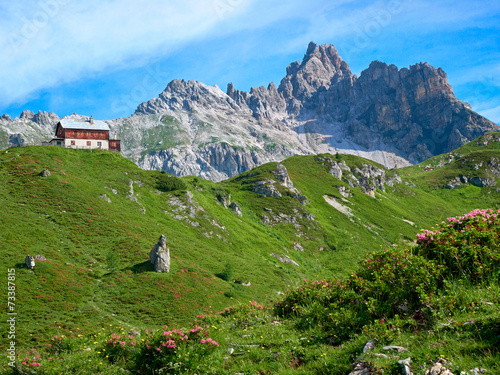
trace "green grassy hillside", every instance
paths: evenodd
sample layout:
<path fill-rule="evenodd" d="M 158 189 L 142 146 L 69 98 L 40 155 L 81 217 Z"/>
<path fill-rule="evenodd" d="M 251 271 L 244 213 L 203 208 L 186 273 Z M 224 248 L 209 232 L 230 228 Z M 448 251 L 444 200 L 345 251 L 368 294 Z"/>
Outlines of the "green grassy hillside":
<path fill-rule="evenodd" d="M 199 314 L 209 314 L 250 301 L 266 305 L 288 289 L 301 285 L 303 279 L 343 278 L 352 273 L 368 252 L 413 242 L 421 228 L 429 228 L 447 217 L 462 214 L 476 208 L 498 208 L 500 195 L 495 186 L 477 187 L 468 183 L 452 189 L 445 188 L 448 181 L 459 176 L 488 178 L 496 182 L 495 158 L 500 159 L 498 134 L 490 134 L 456 151 L 452 161 L 447 155 L 434 158 L 424 164 L 395 171 L 387 171 L 374 162 L 348 155 L 296 156 L 283 162 L 295 189 L 284 187 L 276 178 L 277 163 L 270 163 L 226 181 L 215 183 L 194 177 L 177 178 L 157 171 L 143 171 L 117 153 L 42 147 L 11 148 L 0 153 L 0 251 L 5 267 L 2 278 L 7 286 L 7 269 L 15 269 L 17 322 L 16 329 L 18 355 L 42 355 L 54 336 L 74 337 L 118 326 L 125 330 L 153 330 L 163 326 L 187 325 Z M 172 258 L 170 274 L 155 273 L 148 260 L 149 252 L 161 234 L 165 234 Z M 281 197 L 264 197 L 256 192 L 256 184 L 269 179 Z M 384 172 L 386 185 L 358 173 L 369 166 Z M 28 255 L 44 255 L 46 261 L 37 261 L 34 271 L 24 267 L 24 257 Z M 329 173 L 333 162 L 348 166 L 340 180 Z M 241 209 L 241 217 L 221 203 L 224 199 L 236 203 Z M 1 346 L 4 353 L 8 346 L 7 329 L 3 329 Z M 5 297 L 0 305 L 3 313 L 8 310 Z M 51 172 L 49 178 L 39 175 L 44 168 Z M 296 264 L 283 263 L 287 258 Z"/>

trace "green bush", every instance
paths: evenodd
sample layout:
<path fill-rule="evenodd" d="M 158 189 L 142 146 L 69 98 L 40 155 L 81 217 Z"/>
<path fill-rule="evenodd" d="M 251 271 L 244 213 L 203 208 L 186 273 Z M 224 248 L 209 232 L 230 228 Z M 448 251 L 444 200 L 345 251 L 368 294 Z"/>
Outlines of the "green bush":
<path fill-rule="evenodd" d="M 161 191 L 166 192 L 174 191 L 179 190 L 187 190 L 187 185 L 179 178 L 168 174 L 164 172 L 156 176 L 156 188 Z"/>
<path fill-rule="evenodd" d="M 116 272 L 116 271 L 118 267 L 118 260 L 115 254 L 111 251 L 109 251 L 106 257 L 107 262 L 109 271 L 112 273 Z"/>
<path fill-rule="evenodd" d="M 232 281 L 233 273 L 233 268 L 232 264 L 228 262 L 224 267 L 224 269 L 219 273 L 218 273 L 214 275 L 223 280 L 230 282 Z"/>

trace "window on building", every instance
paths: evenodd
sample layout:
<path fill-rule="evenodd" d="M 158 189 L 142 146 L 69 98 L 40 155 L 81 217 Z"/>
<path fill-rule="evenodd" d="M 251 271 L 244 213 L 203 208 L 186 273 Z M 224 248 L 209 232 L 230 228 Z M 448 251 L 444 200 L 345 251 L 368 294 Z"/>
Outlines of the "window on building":
<path fill-rule="evenodd" d="M 61 142 L 59 141 L 57 141 L 57 145 L 61 145 Z"/>
<path fill-rule="evenodd" d="M 73 139 L 71 142 L 71 145 L 75 145 L 75 141 Z"/>
<path fill-rule="evenodd" d="M 102 147 L 102 142 L 97 142 L 97 146 L 100 147 Z"/>
<path fill-rule="evenodd" d="M 91 146 L 91 141 L 87 141 L 87 146 Z"/>

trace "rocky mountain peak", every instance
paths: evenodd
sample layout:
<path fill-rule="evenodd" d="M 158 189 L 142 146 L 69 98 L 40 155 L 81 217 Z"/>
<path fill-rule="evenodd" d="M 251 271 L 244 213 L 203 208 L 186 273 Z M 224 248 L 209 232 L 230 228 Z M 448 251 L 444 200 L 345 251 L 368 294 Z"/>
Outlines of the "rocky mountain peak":
<path fill-rule="evenodd" d="M 235 104 L 229 97 L 216 86 L 209 86 L 197 81 L 188 81 L 175 79 L 170 82 L 162 93 L 158 97 L 146 102 L 141 103 L 137 108 L 135 112 L 136 115 L 158 114 L 173 111 L 185 110 L 190 111 L 197 109 L 216 109 L 214 108 L 225 109 L 234 108 Z"/>
<path fill-rule="evenodd" d="M 31 120 L 35 122 L 40 125 L 47 126 L 54 126 L 58 123 L 60 119 L 58 115 L 52 112 L 45 112 L 38 111 L 38 113 L 33 116 Z"/>
<path fill-rule="evenodd" d="M 326 90 L 332 85 L 344 79 L 354 77 L 347 63 L 340 57 L 336 48 L 332 45 L 317 45 L 311 41 L 302 62 L 294 62 L 287 67 L 287 75 L 281 82 L 278 90 L 287 101 L 288 110 L 293 114 L 297 115 L 304 106 L 309 106 L 305 102 L 314 96 L 319 91 Z"/>
<path fill-rule="evenodd" d="M 20 115 L 20 119 L 23 120 L 31 120 L 33 118 L 34 114 L 33 112 L 29 110 L 24 110 Z"/>
<path fill-rule="evenodd" d="M 52 112 L 46 112 L 38 111 L 36 114 L 29 110 L 24 110 L 20 115 L 20 121 L 31 121 L 43 126 L 54 126 L 59 120 L 59 116 Z"/>

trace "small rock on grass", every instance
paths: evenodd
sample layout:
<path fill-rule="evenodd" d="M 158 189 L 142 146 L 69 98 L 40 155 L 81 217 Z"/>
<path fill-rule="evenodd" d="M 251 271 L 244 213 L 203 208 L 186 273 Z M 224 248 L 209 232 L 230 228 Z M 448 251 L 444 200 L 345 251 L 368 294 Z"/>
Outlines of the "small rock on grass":
<path fill-rule="evenodd" d="M 407 350 L 406 348 L 399 346 L 386 346 L 382 348 L 382 349 L 386 351 L 390 351 L 393 350 L 398 352 L 402 352 Z"/>

